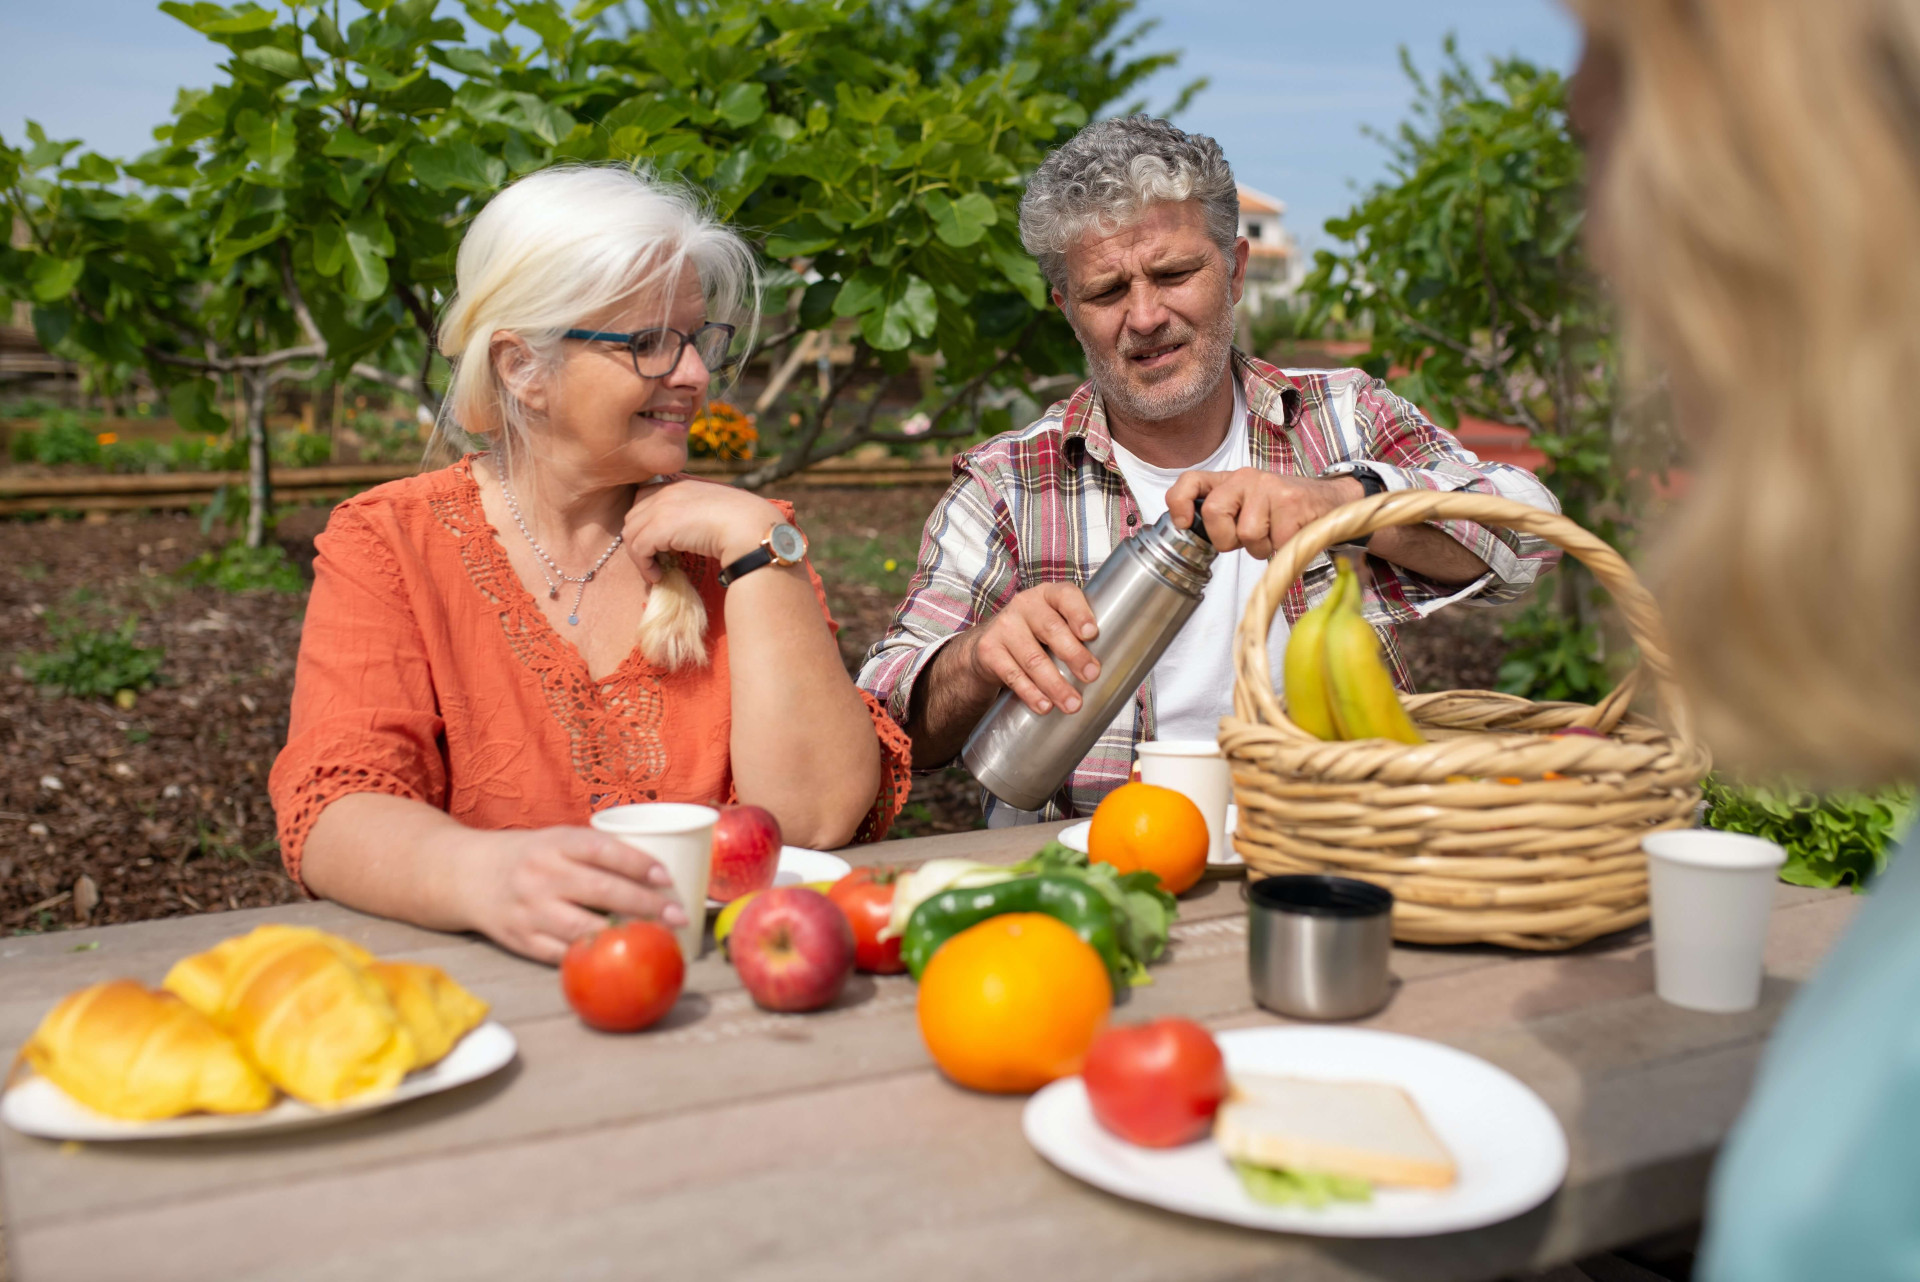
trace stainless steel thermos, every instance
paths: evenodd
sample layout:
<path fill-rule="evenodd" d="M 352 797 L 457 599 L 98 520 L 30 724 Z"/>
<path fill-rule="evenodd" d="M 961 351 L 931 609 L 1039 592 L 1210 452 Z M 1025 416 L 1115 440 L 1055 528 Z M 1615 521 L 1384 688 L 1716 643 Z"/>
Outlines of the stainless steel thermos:
<path fill-rule="evenodd" d="M 1100 664 L 1099 677 L 1087 684 L 1055 658 L 1062 675 L 1082 694 L 1081 708 L 1070 715 L 1057 708 L 1044 716 L 1033 712 L 1009 690 L 1001 693 L 967 741 L 960 758 L 983 787 L 1005 803 L 1019 810 L 1036 811 L 1054 796 L 1130 698 L 1201 601 L 1216 553 L 1200 526 L 1182 531 L 1164 514 L 1154 525 L 1121 542 L 1083 588 L 1099 631 L 1087 647 Z"/>

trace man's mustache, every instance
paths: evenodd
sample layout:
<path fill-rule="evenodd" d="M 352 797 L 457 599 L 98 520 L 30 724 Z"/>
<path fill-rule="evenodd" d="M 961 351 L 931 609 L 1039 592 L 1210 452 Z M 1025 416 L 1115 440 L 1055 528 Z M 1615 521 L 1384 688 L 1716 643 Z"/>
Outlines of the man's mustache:
<path fill-rule="evenodd" d="M 1198 332 L 1191 326 L 1169 322 L 1146 336 L 1122 335 L 1116 346 L 1116 355 L 1126 358 L 1173 344 L 1190 342 Z"/>

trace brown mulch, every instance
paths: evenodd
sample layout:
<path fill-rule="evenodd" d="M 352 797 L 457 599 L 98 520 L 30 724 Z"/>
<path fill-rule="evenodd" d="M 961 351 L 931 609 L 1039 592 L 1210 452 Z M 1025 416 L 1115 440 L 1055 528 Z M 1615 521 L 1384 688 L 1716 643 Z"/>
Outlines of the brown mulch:
<path fill-rule="evenodd" d="M 179 567 L 217 542 L 189 515 L 141 515 L 97 521 L 0 521 L 0 830 L 0 934 L 291 903 L 300 896 L 280 868 L 265 780 L 284 736 L 305 596 L 258 592 L 231 594 L 179 580 Z M 934 486 L 888 489 L 794 488 L 779 495 L 792 500 L 815 543 L 850 670 L 884 629 L 909 575 L 923 519 L 940 491 Z M 49 647 L 49 621 L 64 614 L 106 623 L 137 614 L 139 644 L 165 648 L 162 683 L 124 710 L 109 702 L 38 691 L 24 675 L 19 656 Z M 1454 610 L 1402 633 L 1403 649 L 1420 689 L 1491 686 L 1503 652 L 1497 611 Z M 892 836 L 901 837 L 967 830 L 980 824 L 980 790 L 961 769 L 921 776 Z M 282 544 L 304 571 L 326 513 L 311 507 L 288 513 L 278 530 Z M 897 576 L 836 572 L 850 557 L 883 555 L 899 561 Z"/>

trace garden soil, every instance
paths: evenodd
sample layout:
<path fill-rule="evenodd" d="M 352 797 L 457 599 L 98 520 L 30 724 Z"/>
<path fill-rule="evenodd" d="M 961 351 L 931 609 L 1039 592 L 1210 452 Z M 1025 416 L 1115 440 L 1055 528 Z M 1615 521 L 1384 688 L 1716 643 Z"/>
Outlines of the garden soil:
<path fill-rule="evenodd" d="M 305 595 L 261 591 L 235 594 L 183 582 L 179 570 L 216 542 L 193 517 L 148 515 L 92 521 L 0 521 L 0 933 L 31 932 L 290 903 L 300 895 L 281 870 L 265 782 L 283 739 Z M 812 539 L 850 669 L 884 628 L 909 578 L 922 522 L 940 492 L 936 486 L 887 489 L 796 488 L 788 493 Z M 139 644 L 164 648 L 163 681 L 130 706 L 43 692 L 28 681 L 21 657 L 50 647 L 49 624 L 65 616 L 106 624 L 137 615 Z M 1408 657 L 1422 688 L 1491 685 L 1503 647 L 1486 616 L 1455 610 L 1406 637 Z M 920 776 L 894 836 L 915 836 L 979 826 L 979 790 L 961 770 Z M 283 545 L 305 573 L 325 511 L 310 507 L 287 514 L 278 531 Z"/>

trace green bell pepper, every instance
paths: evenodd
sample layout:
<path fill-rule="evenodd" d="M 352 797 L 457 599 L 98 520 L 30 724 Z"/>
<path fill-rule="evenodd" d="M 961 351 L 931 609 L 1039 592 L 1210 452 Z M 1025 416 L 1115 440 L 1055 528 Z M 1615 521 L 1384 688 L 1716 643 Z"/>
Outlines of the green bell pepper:
<path fill-rule="evenodd" d="M 1051 916 L 1071 928 L 1100 955 L 1116 993 L 1122 986 L 1123 967 L 1114 915 L 1103 894 L 1080 878 L 1040 874 L 970 889 L 950 889 L 923 901 L 912 913 L 903 936 L 902 956 L 916 982 L 940 946 L 958 933 L 989 918 L 1009 913 L 1034 912 Z"/>

